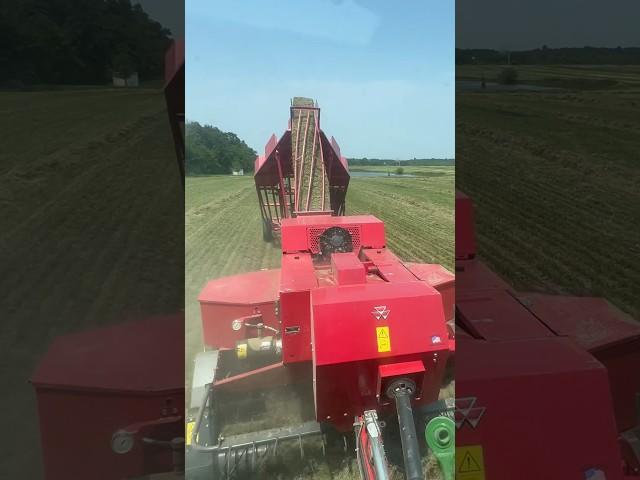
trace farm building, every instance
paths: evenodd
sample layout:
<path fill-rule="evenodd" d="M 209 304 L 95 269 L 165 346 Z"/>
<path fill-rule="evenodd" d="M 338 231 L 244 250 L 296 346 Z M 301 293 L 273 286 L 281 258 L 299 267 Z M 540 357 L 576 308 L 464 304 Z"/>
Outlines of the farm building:
<path fill-rule="evenodd" d="M 137 72 L 135 72 L 126 78 L 122 75 L 114 71 L 113 76 L 113 85 L 116 87 L 139 87 L 139 77 Z"/>

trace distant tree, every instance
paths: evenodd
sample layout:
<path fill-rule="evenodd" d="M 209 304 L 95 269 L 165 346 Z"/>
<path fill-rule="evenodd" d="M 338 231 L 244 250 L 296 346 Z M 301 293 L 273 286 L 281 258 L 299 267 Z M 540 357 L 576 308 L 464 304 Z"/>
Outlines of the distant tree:
<path fill-rule="evenodd" d="M 222 174 L 230 174 L 234 171 L 242 169 L 246 172 L 253 170 L 256 152 L 249 147 L 232 132 L 224 132 L 215 127 L 208 125 L 201 125 L 197 122 L 186 122 L 186 174 L 191 175 Z"/>
<path fill-rule="evenodd" d="M 0 86 L 13 83 L 32 84 L 103 84 L 109 82 L 116 63 L 120 69 L 123 63 L 136 68 L 142 80 L 160 78 L 163 73 L 164 55 L 170 43 L 170 32 L 148 16 L 139 4 L 132 4 L 130 0 L 0 0 L 0 40 L 3 47 L 0 56 Z"/>
<path fill-rule="evenodd" d="M 518 79 L 518 73 L 516 69 L 512 67 L 506 67 L 508 68 L 503 68 L 500 72 L 498 76 L 498 83 L 505 85 L 513 85 L 517 83 Z"/>
<path fill-rule="evenodd" d="M 402 175 L 404 174 L 404 170 L 403 167 L 397 167 L 395 171 L 396 174 L 398 175 Z"/>

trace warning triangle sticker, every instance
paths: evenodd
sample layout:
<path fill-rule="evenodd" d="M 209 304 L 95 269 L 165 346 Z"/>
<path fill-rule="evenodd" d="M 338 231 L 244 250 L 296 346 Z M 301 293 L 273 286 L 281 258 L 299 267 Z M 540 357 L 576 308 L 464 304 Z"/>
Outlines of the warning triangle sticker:
<path fill-rule="evenodd" d="M 383 329 L 380 329 L 378 332 L 378 338 L 388 338 L 388 334 L 387 330 Z"/>
<path fill-rule="evenodd" d="M 459 473 L 463 473 L 480 472 L 481 469 L 477 462 L 470 453 L 471 452 L 467 451 L 462 461 L 458 470 Z"/>

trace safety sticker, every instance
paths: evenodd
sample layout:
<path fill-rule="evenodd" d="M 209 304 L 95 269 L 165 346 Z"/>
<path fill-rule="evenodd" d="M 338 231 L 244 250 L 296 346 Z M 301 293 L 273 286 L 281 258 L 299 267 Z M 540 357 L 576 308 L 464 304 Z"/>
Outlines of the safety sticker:
<path fill-rule="evenodd" d="M 456 447 L 456 480 L 485 480 L 485 473 L 483 453 L 483 449 L 481 445 L 473 445 L 469 446 Z"/>
<path fill-rule="evenodd" d="M 247 357 L 247 344 L 245 343 L 241 343 L 236 346 L 237 358 L 240 359 L 246 359 Z"/>
<path fill-rule="evenodd" d="M 377 340 L 378 352 L 391 352 L 391 347 L 389 330 L 389 326 L 382 326 L 380 327 L 376 327 Z"/>
<path fill-rule="evenodd" d="M 191 445 L 192 436 L 195 424 L 195 422 L 188 422 L 186 425 L 185 434 L 186 436 L 185 441 L 186 445 Z"/>

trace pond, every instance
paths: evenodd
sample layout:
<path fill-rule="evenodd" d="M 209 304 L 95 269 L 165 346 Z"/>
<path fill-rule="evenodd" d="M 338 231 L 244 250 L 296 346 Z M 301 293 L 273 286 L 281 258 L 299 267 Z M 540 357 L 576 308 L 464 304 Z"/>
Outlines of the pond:
<path fill-rule="evenodd" d="M 400 174 L 390 173 L 379 171 L 351 171 L 350 174 L 351 177 L 392 177 L 397 178 L 404 177 L 408 178 L 412 177 L 416 177 L 416 175 L 410 174 Z"/>

